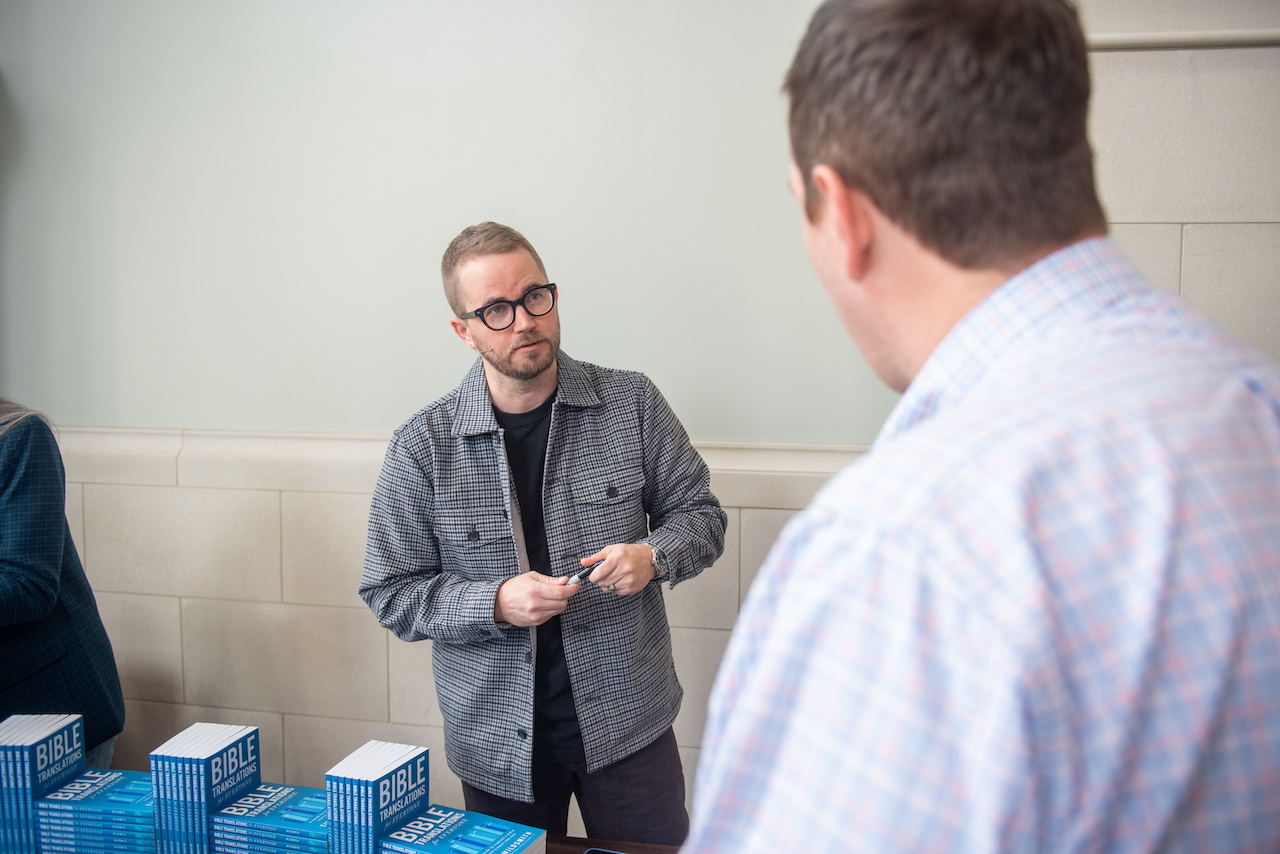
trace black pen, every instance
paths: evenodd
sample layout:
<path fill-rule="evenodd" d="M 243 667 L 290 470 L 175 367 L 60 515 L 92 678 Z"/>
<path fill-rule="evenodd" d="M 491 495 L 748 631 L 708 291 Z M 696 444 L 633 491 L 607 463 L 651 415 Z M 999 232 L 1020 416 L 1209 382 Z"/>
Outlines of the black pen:
<path fill-rule="evenodd" d="M 604 562 L 603 559 L 594 564 L 581 570 L 569 579 L 568 584 L 578 584 L 593 570 Z"/>

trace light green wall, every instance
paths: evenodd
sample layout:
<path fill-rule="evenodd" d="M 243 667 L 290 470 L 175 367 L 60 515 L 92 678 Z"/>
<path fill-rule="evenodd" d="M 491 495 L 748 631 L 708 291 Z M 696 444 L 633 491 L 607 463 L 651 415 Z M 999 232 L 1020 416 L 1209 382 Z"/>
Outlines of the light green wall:
<path fill-rule="evenodd" d="M 0 390 L 43 409 L 63 424 L 384 433 L 457 382 L 473 355 L 450 332 L 437 274 L 440 252 L 458 229 L 486 218 L 511 223 L 534 241 L 560 289 L 565 350 L 580 359 L 646 371 L 658 382 L 697 441 L 866 444 L 896 399 L 879 385 L 831 314 L 802 251 L 797 210 L 787 191 L 781 78 L 815 1 L 507 2 L 254 0 L 0 0 Z M 1095 133 L 1108 208 L 1142 213 L 1130 223 L 1187 226 L 1169 186 L 1190 188 L 1181 170 L 1216 170 L 1262 196 L 1243 216 L 1230 204 L 1213 209 L 1214 222 L 1280 222 L 1280 157 L 1275 151 L 1280 49 L 1133 53 L 1128 65 L 1105 53 L 1098 94 L 1121 114 Z M 1237 0 L 1207 14 L 1199 2 L 1146 3 L 1136 25 L 1121 0 L 1093 0 L 1083 10 L 1093 31 L 1279 28 L 1278 3 Z M 1222 125 L 1184 147 L 1164 133 L 1161 101 L 1136 129 L 1122 119 L 1129 82 L 1152 76 L 1173 109 L 1207 91 L 1212 99 L 1178 121 Z M 1232 73 L 1263 94 L 1243 108 L 1214 109 Z M 1178 162 L 1172 179 L 1142 157 L 1140 139 L 1158 139 L 1154 150 Z M 1241 138 L 1248 162 L 1227 164 L 1213 140 Z M 1196 53 L 1240 55 L 1225 72 Z M 1175 239 L 1152 264 L 1177 270 Z M 1125 158 L 1148 167 L 1136 182 Z"/>

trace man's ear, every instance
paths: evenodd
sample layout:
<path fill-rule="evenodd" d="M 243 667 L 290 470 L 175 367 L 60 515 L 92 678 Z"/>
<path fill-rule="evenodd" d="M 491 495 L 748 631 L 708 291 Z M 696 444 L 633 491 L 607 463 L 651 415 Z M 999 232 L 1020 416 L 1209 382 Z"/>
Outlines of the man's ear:
<path fill-rule="evenodd" d="M 820 195 L 820 210 L 816 221 L 824 224 L 840 249 L 843 272 L 853 281 L 860 281 L 865 278 L 870 265 L 871 251 L 875 236 L 874 221 L 868 208 L 870 202 L 862 192 L 846 184 L 833 168 L 825 164 L 819 164 L 812 169 L 812 180 Z"/>
<path fill-rule="evenodd" d="M 455 317 L 450 319 L 450 325 L 461 340 L 471 349 L 476 349 L 476 346 L 471 336 L 465 320 Z"/>

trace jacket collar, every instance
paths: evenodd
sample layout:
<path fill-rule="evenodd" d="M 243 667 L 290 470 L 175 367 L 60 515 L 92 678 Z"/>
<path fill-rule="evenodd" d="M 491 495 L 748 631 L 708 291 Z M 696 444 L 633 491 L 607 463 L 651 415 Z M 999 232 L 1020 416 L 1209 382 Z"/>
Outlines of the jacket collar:
<path fill-rule="evenodd" d="M 453 416 L 452 434 L 456 436 L 468 436 L 498 431 L 498 427 L 484 374 L 483 357 L 478 357 L 459 385 Z M 601 402 L 593 373 L 562 351 L 557 354 L 557 405 L 584 408 L 599 406 Z"/>

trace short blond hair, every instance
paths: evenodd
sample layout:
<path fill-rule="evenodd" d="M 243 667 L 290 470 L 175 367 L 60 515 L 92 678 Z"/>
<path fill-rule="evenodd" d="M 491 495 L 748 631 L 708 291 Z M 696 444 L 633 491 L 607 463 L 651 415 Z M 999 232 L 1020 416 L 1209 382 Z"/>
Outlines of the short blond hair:
<path fill-rule="evenodd" d="M 466 309 L 461 300 L 457 270 L 463 262 L 475 257 L 504 254 L 521 249 L 527 251 L 534 261 L 545 280 L 546 270 L 537 252 L 526 238 L 513 228 L 491 221 L 487 221 L 466 228 L 451 241 L 442 258 L 441 271 L 445 296 L 455 316 L 461 317 Z"/>

